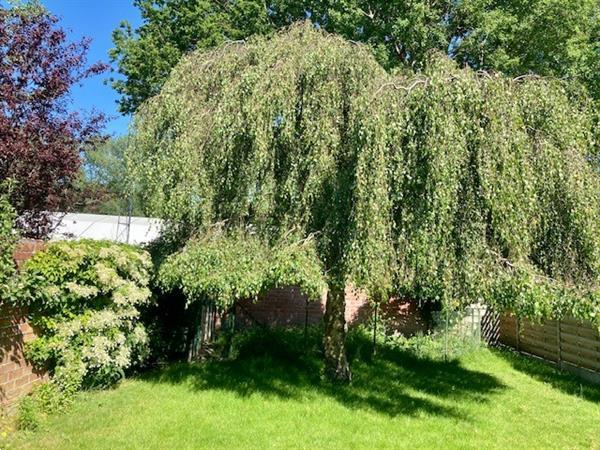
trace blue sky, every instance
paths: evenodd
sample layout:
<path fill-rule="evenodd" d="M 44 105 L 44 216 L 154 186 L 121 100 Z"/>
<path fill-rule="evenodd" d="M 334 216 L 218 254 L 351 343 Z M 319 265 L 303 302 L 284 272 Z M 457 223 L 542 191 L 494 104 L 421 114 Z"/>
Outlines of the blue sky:
<path fill-rule="evenodd" d="M 136 28 L 141 22 L 138 10 L 132 4 L 132 0 L 41 0 L 42 4 L 50 11 L 59 17 L 61 26 L 66 29 L 71 39 L 79 39 L 85 36 L 93 39 L 88 56 L 90 63 L 100 60 L 109 63 L 108 52 L 112 45 L 111 34 L 122 20 L 127 20 Z M 113 117 L 107 124 L 106 131 L 112 135 L 121 135 L 126 133 L 130 118 L 123 116 L 118 112 L 116 102 L 118 95 L 110 86 L 103 83 L 110 75 L 104 74 L 87 80 L 80 86 L 75 87 L 72 91 L 72 109 L 88 111 L 95 109 Z"/>

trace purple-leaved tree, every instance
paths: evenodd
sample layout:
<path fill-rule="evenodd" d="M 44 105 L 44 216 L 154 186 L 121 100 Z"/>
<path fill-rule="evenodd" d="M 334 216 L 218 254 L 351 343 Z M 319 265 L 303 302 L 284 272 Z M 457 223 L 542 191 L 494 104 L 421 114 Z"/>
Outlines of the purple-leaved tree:
<path fill-rule="evenodd" d="M 108 66 L 102 63 L 87 65 L 87 56 L 90 40 L 86 39 L 70 43 L 66 32 L 59 24 L 59 19 L 35 2 L 14 6 L 4 6 L 0 0 L 0 180 L 12 179 L 10 199 L 20 216 L 24 234 L 34 236 L 42 236 L 48 231 L 48 212 L 64 207 L 72 184 L 81 167 L 80 152 L 92 141 L 100 138 L 100 132 L 105 120 L 102 114 L 92 113 L 85 116 L 69 110 L 69 92 L 72 86 L 91 76 L 107 71 Z"/>

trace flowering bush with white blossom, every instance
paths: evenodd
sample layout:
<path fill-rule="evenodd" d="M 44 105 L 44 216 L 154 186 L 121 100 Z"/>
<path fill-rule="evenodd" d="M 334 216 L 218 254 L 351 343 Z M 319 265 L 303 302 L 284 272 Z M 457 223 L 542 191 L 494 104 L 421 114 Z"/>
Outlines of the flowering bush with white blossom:
<path fill-rule="evenodd" d="M 52 243 L 44 252 L 38 253 L 26 263 L 22 274 L 20 304 L 27 307 L 31 322 L 39 331 L 39 336 L 27 345 L 26 353 L 33 363 L 50 371 L 53 383 L 63 392 L 73 392 L 81 388 L 107 386 L 123 378 L 125 370 L 143 362 L 148 354 L 148 337 L 144 326 L 140 321 L 140 309 L 151 301 L 151 293 L 148 287 L 152 264 L 148 253 L 135 247 L 107 242 L 84 240 Z"/>

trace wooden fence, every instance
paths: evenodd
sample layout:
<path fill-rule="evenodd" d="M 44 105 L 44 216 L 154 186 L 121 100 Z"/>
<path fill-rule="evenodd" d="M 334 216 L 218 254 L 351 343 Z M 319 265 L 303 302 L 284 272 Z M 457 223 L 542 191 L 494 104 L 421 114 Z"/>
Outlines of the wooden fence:
<path fill-rule="evenodd" d="M 581 376 L 595 382 L 600 382 L 600 334 L 598 330 L 592 323 L 571 318 L 565 318 L 559 321 L 547 320 L 540 323 L 535 323 L 509 315 L 502 315 L 499 321 L 499 342 L 523 352 L 540 357 L 556 364 L 561 368 L 575 372 Z"/>

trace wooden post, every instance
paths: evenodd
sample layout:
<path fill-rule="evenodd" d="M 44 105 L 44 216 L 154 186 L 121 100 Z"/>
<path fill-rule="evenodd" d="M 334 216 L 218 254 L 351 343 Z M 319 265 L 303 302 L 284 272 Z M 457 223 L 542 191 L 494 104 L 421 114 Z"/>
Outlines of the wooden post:
<path fill-rule="evenodd" d="M 475 309 L 471 304 L 471 324 L 470 337 L 471 343 L 476 340 L 475 323 Z"/>
<path fill-rule="evenodd" d="M 305 348 L 307 347 L 307 343 L 308 323 L 308 311 L 309 301 L 307 297 L 305 304 L 305 314 L 304 333 L 304 344 Z"/>
<path fill-rule="evenodd" d="M 520 320 L 518 316 L 516 319 L 516 345 L 517 351 L 520 351 Z"/>
<path fill-rule="evenodd" d="M 562 361 L 561 330 L 561 322 L 560 317 L 557 321 L 557 339 L 558 355 L 558 359 L 557 363 L 559 368 L 562 368 Z"/>
<path fill-rule="evenodd" d="M 377 326 L 378 312 L 378 308 L 379 304 L 375 303 L 374 313 L 374 317 L 373 336 L 373 355 L 377 354 L 376 353 L 376 338 Z"/>
<path fill-rule="evenodd" d="M 445 337 L 444 342 L 445 340 L 444 346 L 445 350 L 444 351 L 444 357 L 445 361 L 448 361 L 448 335 L 449 329 L 448 331 L 449 325 L 449 310 L 446 304 L 445 309 L 446 309 L 445 322 L 445 334 L 444 332 Z"/>

